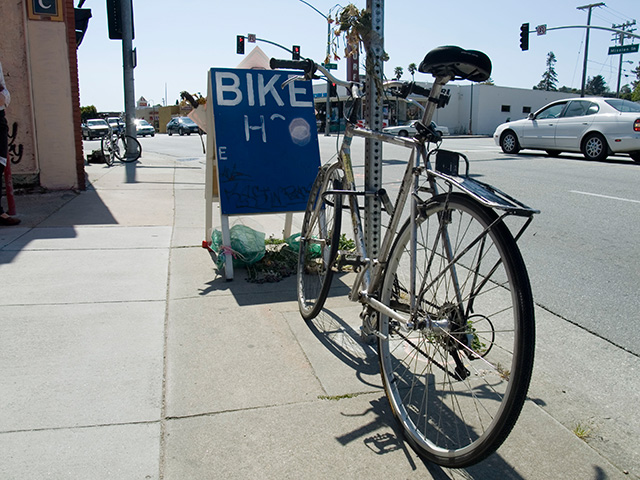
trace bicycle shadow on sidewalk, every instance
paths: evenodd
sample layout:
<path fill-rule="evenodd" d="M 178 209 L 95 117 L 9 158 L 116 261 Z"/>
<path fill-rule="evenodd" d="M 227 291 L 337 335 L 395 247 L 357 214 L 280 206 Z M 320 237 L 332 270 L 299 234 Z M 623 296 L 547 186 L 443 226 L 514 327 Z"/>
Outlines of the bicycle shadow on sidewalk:
<path fill-rule="evenodd" d="M 354 371 L 357 379 L 364 385 L 378 389 L 382 388 L 379 383 L 374 384 L 366 378 L 370 377 L 377 377 L 379 369 L 376 347 L 362 341 L 359 332 L 356 327 L 348 322 L 344 317 L 356 317 L 356 322 L 361 321 L 357 315 L 339 315 L 330 309 L 324 308 L 314 320 L 307 321 L 308 329 L 314 336 L 332 355 Z"/>
<path fill-rule="evenodd" d="M 341 413 L 345 416 L 358 416 L 365 417 L 371 414 L 375 416 L 373 420 L 361 426 L 357 429 L 339 436 L 335 439 L 344 446 L 355 441 L 360 441 L 370 450 L 377 455 L 382 455 L 397 451 L 402 450 L 410 467 L 414 471 L 424 467 L 432 480 L 479 480 L 499 478 L 509 480 L 524 480 L 523 476 L 516 472 L 514 467 L 501 457 L 499 453 L 494 453 L 478 464 L 462 469 L 450 469 L 425 460 L 418 456 L 404 438 L 404 436 L 392 414 L 390 406 L 385 396 L 369 401 L 371 407 L 357 414 L 349 413 Z M 377 430 L 391 428 L 392 432 L 381 433 Z"/>

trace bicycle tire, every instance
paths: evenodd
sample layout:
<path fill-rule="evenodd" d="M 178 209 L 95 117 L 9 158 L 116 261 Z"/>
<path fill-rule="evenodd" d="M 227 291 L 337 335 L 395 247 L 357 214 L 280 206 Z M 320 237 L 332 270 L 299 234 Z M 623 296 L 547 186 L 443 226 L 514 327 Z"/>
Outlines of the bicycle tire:
<path fill-rule="evenodd" d="M 329 189 L 342 189 L 342 177 L 340 171 L 333 165 L 324 165 L 320 170 L 312 186 L 304 217 L 300 238 L 297 272 L 297 294 L 300 313 L 305 320 L 310 320 L 316 317 L 323 307 L 327 297 L 333 275 L 333 265 L 337 257 L 340 234 L 342 211 L 342 195 L 322 195 Z"/>
<path fill-rule="evenodd" d="M 380 314 L 378 347 L 382 381 L 394 416 L 401 426 L 406 440 L 420 456 L 427 460 L 449 468 L 463 468 L 477 463 L 492 453 L 503 443 L 515 424 L 525 400 L 533 369 L 535 334 L 533 299 L 526 269 L 517 245 L 508 229 L 494 211 L 458 192 L 435 197 L 421 207 L 417 227 L 416 274 L 418 318 L 411 319 L 416 326 L 402 332 L 396 320 Z M 391 251 L 381 290 L 381 302 L 408 317 L 409 311 L 408 291 L 409 247 L 411 240 L 411 225 L 408 221 L 398 233 Z M 441 330 L 424 328 L 428 319 L 441 322 Z M 456 296 L 453 284 L 457 279 L 460 295 Z M 444 237 L 449 237 L 449 249 L 445 247 Z"/>
<path fill-rule="evenodd" d="M 140 157 L 142 152 L 142 147 L 140 143 L 136 137 L 128 135 L 120 135 L 117 142 L 118 148 L 115 148 L 116 156 L 120 161 L 124 163 L 128 163 L 137 161 Z M 128 152 L 128 147 L 131 142 L 133 145 L 131 152 Z M 130 155 L 126 154 L 130 153 Z"/>
<path fill-rule="evenodd" d="M 106 134 L 108 135 L 103 136 L 101 140 L 101 148 L 103 156 L 105 163 L 109 166 L 113 166 L 115 154 L 114 149 L 114 143 L 113 143 L 115 135 L 111 134 Z"/>

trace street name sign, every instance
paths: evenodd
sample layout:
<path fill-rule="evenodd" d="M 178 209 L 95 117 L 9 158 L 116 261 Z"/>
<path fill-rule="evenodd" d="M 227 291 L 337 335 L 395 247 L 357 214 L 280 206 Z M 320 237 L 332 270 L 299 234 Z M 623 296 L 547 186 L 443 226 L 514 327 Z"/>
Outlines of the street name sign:
<path fill-rule="evenodd" d="M 640 44 L 632 44 L 628 45 L 625 45 L 609 47 L 608 52 L 609 56 L 610 55 L 629 53 L 634 53 L 639 51 Z"/>

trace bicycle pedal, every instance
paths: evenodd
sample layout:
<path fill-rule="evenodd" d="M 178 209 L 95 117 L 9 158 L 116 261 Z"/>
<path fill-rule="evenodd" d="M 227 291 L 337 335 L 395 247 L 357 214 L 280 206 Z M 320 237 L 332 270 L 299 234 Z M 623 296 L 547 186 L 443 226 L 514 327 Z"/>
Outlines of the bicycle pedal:
<path fill-rule="evenodd" d="M 354 267 L 354 271 L 366 264 L 365 263 L 360 255 L 354 254 L 350 252 L 339 252 L 339 257 L 338 261 L 337 266 L 339 270 L 346 266 Z"/>

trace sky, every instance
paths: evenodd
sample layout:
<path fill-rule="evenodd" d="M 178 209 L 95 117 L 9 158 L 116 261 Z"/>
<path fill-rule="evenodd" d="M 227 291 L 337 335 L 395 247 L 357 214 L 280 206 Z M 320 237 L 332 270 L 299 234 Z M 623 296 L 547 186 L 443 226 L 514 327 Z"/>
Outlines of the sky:
<path fill-rule="evenodd" d="M 206 95 L 208 70 L 212 67 L 236 67 L 244 57 L 236 53 L 236 35 L 253 35 L 285 46 L 300 45 L 302 55 L 321 63 L 327 53 L 327 23 L 324 17 L 300 0 L 133 0 L 135 31 L 134 47 L 137 53 L 137 66 L 134 71 L 136 100 L 142 96 L 154 104 L 174 104 L 183 90 Z M 530 35 L 530 49 L 524 52 L 520 50 L 520 26 L 527 21 L 533 31 L 537 25 L 547 24 L 547 28 L 587 24 L 587 11 L 576 8 L 593 2 L 554 0 L 520 1 L 512 0 L 462 0 L 437 3 L 429 0 L 396 0 L 384 2 L 384 45 L 390 59 L 385 64 L 385 76 L 393 77 L 395 67 L 403 67 L 405 80 L 411 79 L 407 66 L 412 63 L 419 64 L 429 50 L 440 45 L 453 45 L 483 51 L 491 58 L 493 66 L 491 78 L 496 85 L 530 89 L 540 81 L 545 70 L 548 52 L 553 51 L 557 61 L 555 65 L 559 86 L 581 88 L 586 29 L 566 29 L 549 31 L 544 36 Z M 88 30 L 78 51 L 81 106 L 94 105 L 100 111 L 124 111 L 122 60 L 122 41 L 108 39 L 106 0 L 85 0 L 83 7 L 93 10 Z M 608 48 L 615 45 L 612 32 L 592 29 L 589 42 L 587 77 L 602 75 L 612 92 L 617 89 L 619 55 L 608 55 Z M 592 9 L 591 25 L 609 27 L 635 21 L 640 11 L 638 0 L 606 0 L 604 6 Z M 633 75 L 627 77 L 638 65 L 640 53 L 624 54 L 623 72 L 622 85 L 636 79 Z M 256 44 L 270 57 L 291 58 L 289 53 L 265 42 L 245 45 L 247 54 Z M 339 10 L 334 0 L 306 0 L 326 16 Z M 346 60 L 338 61 L 337 77 L 346 78 Z M 431 81 L 430 76 L 416 72 L 415 81 Z M 352 2 L 360 8 L 366 8 L 366 0 Z M 341 41 L 339 49 L 341 56 L 344 47 Z"/>

